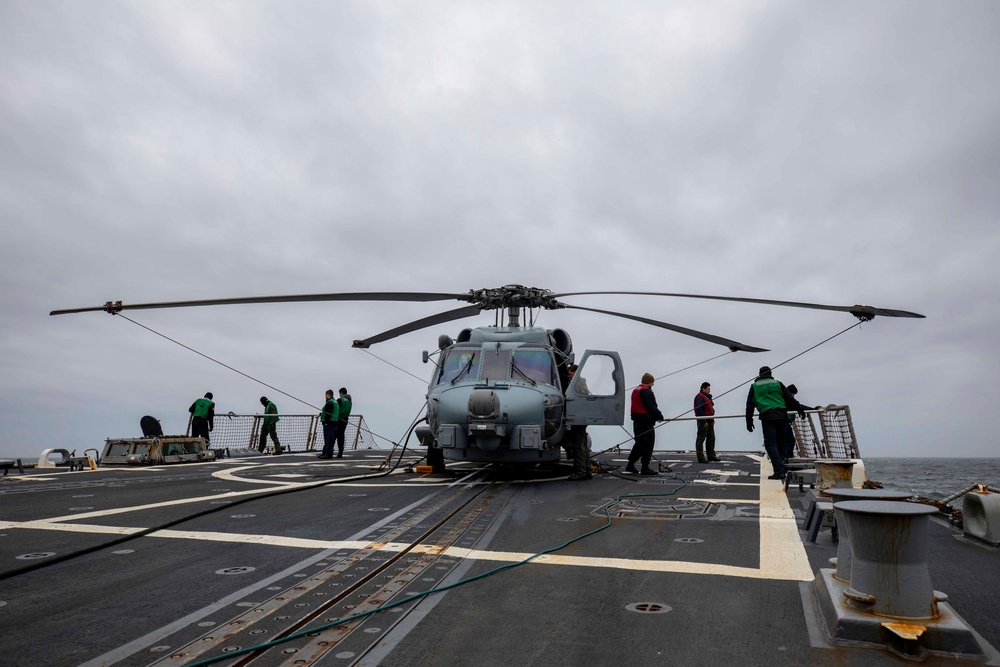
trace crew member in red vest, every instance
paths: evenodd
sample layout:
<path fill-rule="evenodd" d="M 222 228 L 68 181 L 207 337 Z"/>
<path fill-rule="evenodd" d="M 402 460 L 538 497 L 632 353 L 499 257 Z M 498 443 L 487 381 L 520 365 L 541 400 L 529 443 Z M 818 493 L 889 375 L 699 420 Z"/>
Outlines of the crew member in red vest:
<path fill-rule="evenodd" d="M 697 459 L 699 463 L 716 462 L 720 460 L 715 453 L 714 419 L 698 419 L 697 424 L 696 447 Z M 712 417 L 715 413 L 714 404 L 711 393 L 711 384 L 703 381 L 699 392 L 694 399 L 694 413 L 696 417 Z"/>
<path fill-rule="evenodd" d="M 655 438 L 655 422 L 665 420 L 658 407 L 652 389 L 655 379 L 651 373 L 644 373 L 641 384 L 633 390 L 631 398 L 631 418 L 633 422 L 634 444 L 629 454 L 625 472 L 643 475 L 658 475 L 657 471 L 652 470 L 649 465 L 654 448 Z M 636 461 L 641 461 L 641 470 L 636 470 L 635 465 Z"/>

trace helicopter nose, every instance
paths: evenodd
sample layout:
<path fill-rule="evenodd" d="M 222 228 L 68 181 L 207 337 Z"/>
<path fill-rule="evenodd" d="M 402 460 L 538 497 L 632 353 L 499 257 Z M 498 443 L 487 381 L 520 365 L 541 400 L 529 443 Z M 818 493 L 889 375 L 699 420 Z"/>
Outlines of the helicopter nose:
<path fill-rule="evenodd" d="M 500 416 L 500 401 L 498 395 L 493 390 L 485 389 L 476 389 L 471 394 L 468 403 L 468 413 L 470 418 L 481 420 L 494 420 Z"/>
<path fill-rule="evenodd" d="M 468 401 L 468 419 L 469 435 L 474 438 L 479 448 L 486 451 L 494 451 L 499 448 L 502 439 L 506 431 L 505 425 L 500 420 L 501 410 L 499 397 L 494 391 L 487 389 L 476 389 L 471 394 Z"/>

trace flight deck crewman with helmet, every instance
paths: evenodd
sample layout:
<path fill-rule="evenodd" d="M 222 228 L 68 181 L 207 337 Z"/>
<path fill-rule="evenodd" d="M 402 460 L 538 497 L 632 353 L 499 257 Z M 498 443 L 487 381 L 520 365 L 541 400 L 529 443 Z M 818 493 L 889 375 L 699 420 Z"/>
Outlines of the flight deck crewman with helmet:
<path fill-rule="evenodd" d="M 192 413 L 191 428 L 191 437 L 203 437 L 208 446 L 210 438 L 209 434 L 214 428 L 214 409 L 213 394 L 208 391 L 203 398 L 196 399 L 189 409 L 189 413 Z"/>
<path fill-rule="evenodd" d="M 649 467 L 655 443 L 655 422 L 665 420 L 658 407 L 652 389 L 655 379 L 651 373 L 645 373 L 642 377 L 641 384 L 633 390 L 631 398 L 631 417 L 633 422 L 634 444 L 629 454 L 625 472 L 643 475 L 657 475 L 658 473 Z M 636 471 L 635 464 L 636 460 L 641 460 L 641 470 Z"/>
<path fill-rule="evenodd" d="M 269 401 L 266 396 L 262 396 L 259 400 L 264 409 L 264 416 L 262 420 L 258 450 L 260 453 L 264 453 L 266 445 L 267 436 L 270 434 L 274 444 L 274 455 L 282 454 L 282 449 L 276 431 L 276 423 L 280 420 L 276 406 L 273 402 Z"/>
<path fill-rule="evenodd" d="M 750 387 L 746 404 L 746 425 L 749 432 L 754 432 L 753 413 L 755 407 L 759 413 L 765 450 L 773 468 L 773 472 L 767 479 L 783 479 L 785 475 L 785 467 L 783 462 L 784 442 L 789 410 L 796 410 L 804 420 L 805 416 L 804 409 L 782 383 L 772 377 L 771 369 L 766 365 L 759 369 L 758 377 Z"/>

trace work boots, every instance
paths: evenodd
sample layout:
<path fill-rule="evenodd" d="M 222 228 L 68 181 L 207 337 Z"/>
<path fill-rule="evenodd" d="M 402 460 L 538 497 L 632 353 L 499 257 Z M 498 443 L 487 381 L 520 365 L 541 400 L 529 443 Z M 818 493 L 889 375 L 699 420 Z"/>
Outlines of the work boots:
<path fill-rule="evenodd" d="M 639 471 L 635 467 L 635 462 L 629 461 L 625 467 L 624 472 L 634 474 L 639 474 Z"/>

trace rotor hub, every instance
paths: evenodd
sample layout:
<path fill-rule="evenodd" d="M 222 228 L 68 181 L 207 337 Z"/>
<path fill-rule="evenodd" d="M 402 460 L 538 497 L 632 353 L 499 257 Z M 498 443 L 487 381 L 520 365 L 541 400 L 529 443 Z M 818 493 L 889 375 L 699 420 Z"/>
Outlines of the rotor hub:
<path fill-rule="evenodd" d="M 478 290 L 470 290 L 467 300 L 486 310 L 506 308 L 537 308 L 556 309 L 565 307 L 554 298 L 550 290 L 513 284 L 497 288 L 486 288 Z"/>

